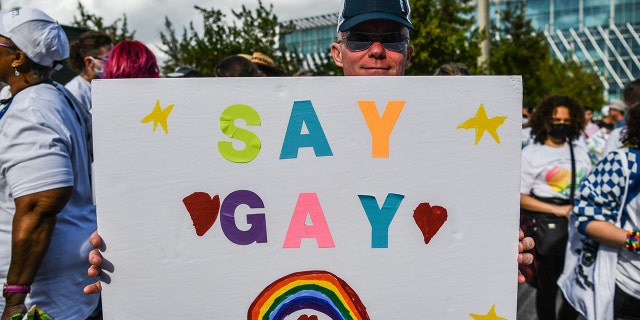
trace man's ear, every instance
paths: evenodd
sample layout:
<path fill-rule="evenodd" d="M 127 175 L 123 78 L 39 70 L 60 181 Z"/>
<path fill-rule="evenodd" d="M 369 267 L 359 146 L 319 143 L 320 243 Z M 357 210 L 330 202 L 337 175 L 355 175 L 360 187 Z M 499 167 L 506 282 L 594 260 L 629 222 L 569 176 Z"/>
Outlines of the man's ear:
<path fill-rule="evenodd" d="M 407 52 L 405 62 L 405 69 L 408 68 L 409 63 L 411 59 L 413 51 L 414 51 L 414 46 L 410 45 L 406 48 Z"/>
<path fill-rule="evenodd" d="M 333 43 L 331 47 L 331 54 L 333 58 L 335 64 L 339 67 L 343 67 L 342 59 L 342 55 L 341 53 L 342 49 L 339 43 Z"/>
<path fill-rule="evenodd" d="M 85 67 L 90 68 L 91 68 L 93 64 L 93 60 L 88 56 L 86 58 L 85 56 L 83 60 Z"/>

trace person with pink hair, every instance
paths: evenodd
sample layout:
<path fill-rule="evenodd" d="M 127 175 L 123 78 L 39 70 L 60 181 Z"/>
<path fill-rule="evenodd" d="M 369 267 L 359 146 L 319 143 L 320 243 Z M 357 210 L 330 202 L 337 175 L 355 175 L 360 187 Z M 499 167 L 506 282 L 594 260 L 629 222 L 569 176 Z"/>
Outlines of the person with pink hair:
<path fill-rule="evenodd" d="M 156 78 L 160 77 L 159 69 L 156 58 L 152 51 L 145 45 L 141 42 L 134 40 L 123 40 L 115 45 L 111 51 L 105 66 L 103 77 L 105 79 L 130 78 Z"/>

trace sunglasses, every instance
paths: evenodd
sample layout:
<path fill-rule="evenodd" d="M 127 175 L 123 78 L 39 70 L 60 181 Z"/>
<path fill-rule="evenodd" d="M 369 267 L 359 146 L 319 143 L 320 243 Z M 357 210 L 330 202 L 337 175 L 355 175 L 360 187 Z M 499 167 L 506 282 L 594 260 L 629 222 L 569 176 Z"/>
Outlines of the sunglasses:
<path fill-rule="evenodd" d="M 91 59 L 95 60 L 99 60 L 104 62 L 108 61 L 108 56 L 103 57 L 99 57 L 89 56 Z"/>
<path fill-rule="evenodd" d="M 373 33 L 353 32 L 355 33 L 350 33 L 346 36 L 345 40 L 347 48 L 352 51 L 362 51 L 368 49 L 375 41 L 380 42 L 385 49 L 398 52 L 404 50 L 408 44 L 408 38 L 400 32 L 384 33 L 379 34 Z"/>

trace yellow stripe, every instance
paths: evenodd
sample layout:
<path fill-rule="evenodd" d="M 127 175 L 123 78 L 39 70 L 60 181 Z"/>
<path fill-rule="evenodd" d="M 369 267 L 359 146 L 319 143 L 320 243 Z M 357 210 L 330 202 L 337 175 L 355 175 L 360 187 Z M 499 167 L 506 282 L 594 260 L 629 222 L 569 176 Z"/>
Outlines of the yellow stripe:
<path fill-rule="evenodd" d="M 314 284 L 328 289 L 336 293 L 340 301 L 346 308 L 349 312 L 352 317 L 355 318 L 355 314 L 353 309 L 353 305 L 350 299 L 345 299 L 346 292 L 329 281 L 314 279 L 309 280 L 295 280 L 291 282 L 279 289 L 272 293 L 260 309 L 259 319 L 263 319 L 267 311 L 274 303 L 275 299 L 283 295 L 288 291 L 299 286 L 309 284 Z"/>

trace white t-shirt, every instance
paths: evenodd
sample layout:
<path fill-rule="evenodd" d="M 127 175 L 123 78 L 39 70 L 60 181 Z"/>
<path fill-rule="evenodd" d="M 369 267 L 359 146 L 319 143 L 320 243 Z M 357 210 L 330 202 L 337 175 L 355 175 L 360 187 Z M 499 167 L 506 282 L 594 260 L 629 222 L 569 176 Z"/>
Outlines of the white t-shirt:
<path fill-rule="evenodd" d="M 571 183 L 571 158 L 569 146 L 565 143 L 563 147 L 557 148 L 536 143 L 531 143 L 522 150 L 521 167 L 521 194 L 529 195 L 534 194 L 540 197 L 552 197 L 569 199 Z M 591 170 L 591 162 L 588 154 L 584 148 L 578 143 L 574 142 L 574 152 L 576 167 L 576 192 L 580 183 Z"/>
<path fill-rule="evenodd" d="M 625 126 L 623 127 L 615 128 L 615 129 L 611 131 L 604 147 L 601 157 L 605 157 L 606 155 L 612 151 L 621 147 L 622 146 L 622 142 L 620 141 L 621 133 L 622 129 L 627 127 Z"/>
<path fill-rule="evenodd" d="M 619 260 L 617 266 L 616 284 L 624 291 L 637 299 L 640 299 L 640 256 L 637 254 L 625 249 L 620 249 L 619 254 Z M 627 212 L 630 216 L 623 228 L 626 230 L 640 230 L 640 196 L 636 196 L 628 202 L 626 208 Z"/>
<path fill-rule="evenodd" d="M 0 121 L 0 248 L 0 281 L 5 283 L 11 256 L 11 231 L 15 207 L 14 198 L 57 188 L 73 186 L 72 194 L 66 205 L 58 215 L 52 239 L 26 301 L 27 305 L 35 304 L 57 319 L 85 319 L 97 306 L 99 295 L 83 295 L 82 288 L 93 281 L 86 275 L 88 254 L 91 249 L 88 238 L 96 228 L 96 214 L 92 199 L 88 154 L 84 128 L 80 124 L 74 109 L 82 106 L 71 107 L 59 90 L 66 90 L 59 84 L 57 89 L 52 84 L 42 83 L 24 89 L 13 98 L 6 113 Z M 0 299 L 0 312 L 4 309 L 5 299 Z"/>
<path fill-rule="evenodd" d="M 91 98 L 91 83 L 82 77 L 83 76 L 78 75 L 68 82 L 65 86 L 82 105 L 90 112 L 92 111 Z"/>

